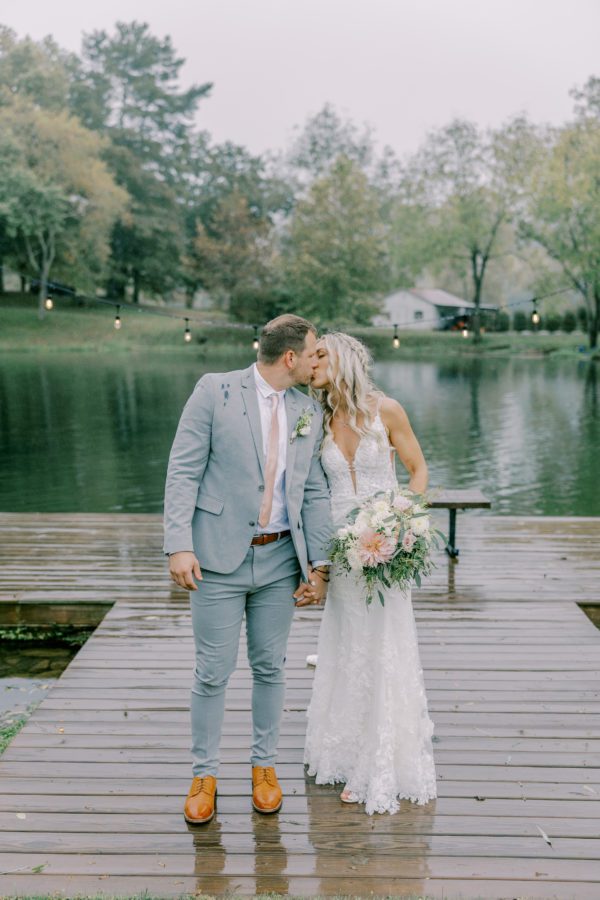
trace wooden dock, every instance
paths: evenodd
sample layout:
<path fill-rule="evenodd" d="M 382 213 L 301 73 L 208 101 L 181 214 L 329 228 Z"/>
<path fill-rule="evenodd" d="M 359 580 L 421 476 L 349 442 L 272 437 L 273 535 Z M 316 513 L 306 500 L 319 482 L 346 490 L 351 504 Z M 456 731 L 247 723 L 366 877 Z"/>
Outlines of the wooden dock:
<path fill-rule="evenodd" d="M 286 794 L 281 814 L 266 818 L 252 812 L 250 801 L 250 677 L 243 649 L 228 691 L 217 818 L 205 828 L 187 828 L 180 811 L 190 780 L 188 701 L 193 657 L 187 595 L 171 586 L 160 550 L 160 520 L 154 515 L 0 515 L 0 604 L 56 604 L 59 609 L 111 602 L 106 617 L 0 760 L 0 896 L 80 895 L 173 897 L 186 894 L 397 895 L 454 898 L 599 898 L 600 890 L 600 634 L 577 604 L 600 604 L 600 519 L 460 517 L 461 559 L 457 565 L 440 553 L 438 570 L 414 599 L 431 715 L 434 721 L 439 798 L 424 808 L 404 803 L 398 815 L 367 817 L 359 807 L 341 805 L 335 788 L 316 786 L 301 766 L 305 713 L 313 676 L 304 659 L 315 650 L 320 612 L 298 610 L 289 644 L 288 687 L 277 768 Z"/>

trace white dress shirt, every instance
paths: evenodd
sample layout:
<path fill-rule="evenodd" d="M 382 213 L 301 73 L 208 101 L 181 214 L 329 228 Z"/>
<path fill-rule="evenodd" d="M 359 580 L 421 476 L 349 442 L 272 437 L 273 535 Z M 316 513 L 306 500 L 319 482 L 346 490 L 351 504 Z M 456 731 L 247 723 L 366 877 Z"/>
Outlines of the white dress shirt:
<path fill-rule="evenodd" d="M 271 395 L 279 394 L 278 411 L 279 437 L 279 451 L 275 479 L 272 507 L 270 520 L 264 528 L 258 526 L 257 533 L 272 533 L 286 530 L 290 528 L 285 492 L 286 461 L 288 445 L 287 415 L 285 405 L 285 390 L 277 391 L 262 377 L 256 364 L 254 364 L 254 373 L 261 424 L 264 460 L 266 464 L 268 445 L 271 426 L 272 408 Z M 310 562 L 314 566 L 330 565 L 329 560 L 319 560 Z"/>
<path fill-rule="evenodd" d="M 285 404 L 285 389 L 277 392 L 261 375 L 257 367 L 254 363 L 254 376 L 256 385 L 262 435 L 264 460 L 266 464 L 272 413 L 272 395 L 278 394 L 278 414 L 279 436 L 278 457 L 271 514 L 269 522 L 262 528 L 258 526 L 257 533 L 272 533 L 286 530 L 290 528 L 285 493 L 285 482 L 287 447 L 288 443 L 287 430 L 287 416 Z"/>

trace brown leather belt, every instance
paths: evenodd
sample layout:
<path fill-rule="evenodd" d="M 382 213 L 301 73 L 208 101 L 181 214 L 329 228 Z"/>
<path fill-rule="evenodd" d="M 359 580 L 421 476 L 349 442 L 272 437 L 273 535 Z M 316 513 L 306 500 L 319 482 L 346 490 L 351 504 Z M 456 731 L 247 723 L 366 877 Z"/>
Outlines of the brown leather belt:
<path fill-rule="evenodd" d="M 290 530 L 287 530 L 279 532 L 273 533 L 268 533 L 257 535 L 251 540 L 251 545 L 261 545 L 268 544 L 290 535 Z"/>

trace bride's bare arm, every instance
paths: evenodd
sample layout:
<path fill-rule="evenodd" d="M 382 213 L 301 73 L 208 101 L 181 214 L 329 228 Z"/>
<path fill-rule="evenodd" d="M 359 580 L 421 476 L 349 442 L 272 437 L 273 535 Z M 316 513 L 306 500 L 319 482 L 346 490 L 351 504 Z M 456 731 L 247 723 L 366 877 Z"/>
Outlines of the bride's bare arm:
<path fill-rule="evenodd" d="M 395 449 L 400 460 L 410 475 L 409 488 L 418 493 L 424 492 L 428 484 L 428 472 L 427 465 L 420 446 L 410 424 L 407 414 L 401 405 L 394 399 L 386 397 L 381 401 L 380 410 L 380 416 L 388 432 L 390 443 Z"/>

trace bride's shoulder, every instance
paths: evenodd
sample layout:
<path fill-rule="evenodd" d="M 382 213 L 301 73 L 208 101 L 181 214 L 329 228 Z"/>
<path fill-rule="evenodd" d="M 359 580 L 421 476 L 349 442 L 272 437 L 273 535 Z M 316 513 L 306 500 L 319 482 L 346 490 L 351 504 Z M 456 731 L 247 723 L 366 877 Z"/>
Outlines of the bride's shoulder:
<path fill-rule="evenodd" d="M 381 395 L 378 399 L 379 404 L 378 409 L 379 414 L 384 424 L 388 430 L 404 423 L 407 419 L 407 415 L 402 405 L 396 400 L 386 395 Z"/>

